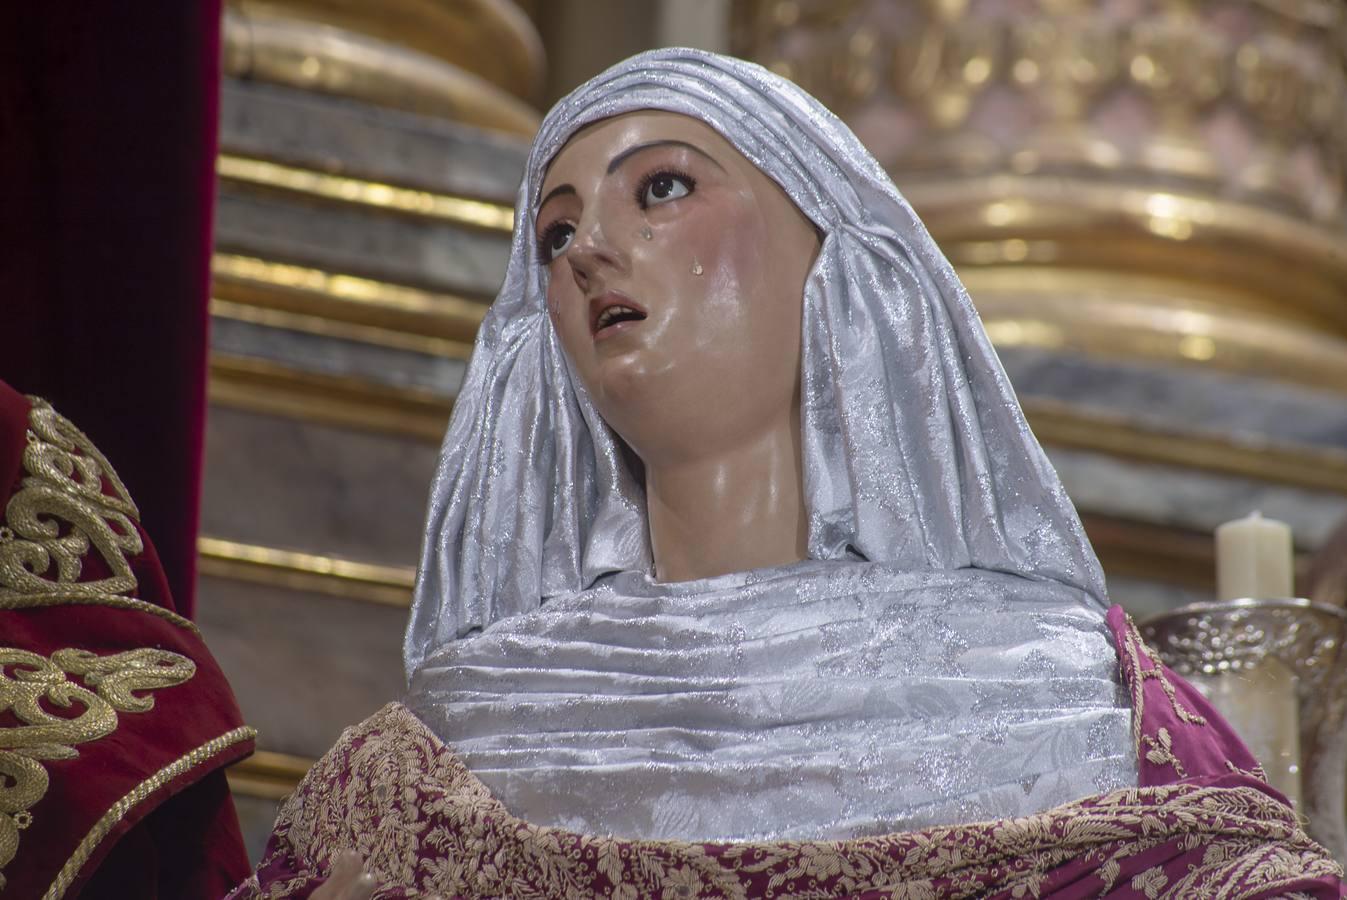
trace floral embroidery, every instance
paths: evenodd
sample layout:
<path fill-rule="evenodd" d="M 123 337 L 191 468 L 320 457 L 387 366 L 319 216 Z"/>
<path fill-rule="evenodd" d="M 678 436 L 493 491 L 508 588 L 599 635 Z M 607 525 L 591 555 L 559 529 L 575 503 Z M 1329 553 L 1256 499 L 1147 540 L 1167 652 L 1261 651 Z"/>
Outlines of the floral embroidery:
<path fill-rule="evenodd" d="M 1145 644 L 1130 618 L 1126 617 L 1121 630 L 1121 662 L 1125 679 L 1130 688 L 1133 705 L 1133 730 L 1134 748 L 1138 759 L 1158 767 L 1171 766 L 1176 778 L 1186 778 L 1189 774 L 1182 759 L 1175 753 L 1175 736 L 1165 727 L 1159 727 L 1153 735 L 1144 733 L 1143 723 L 1146 718 L 1146 685 L 1153 682 L 1161 688 L 1177 721 L 1173 723 L 1176 727 L 1205 727 L 1208 723 L 1203 716 L 1182 702 L 1166 668 L 1159 662 L 1154 652 Z M 1225 765 L 1231 773 L 1252 774 L 1265 782 L 1261 772 L 1251 773 L 1237 767 L 1233 761 L 1226 760 Z"/>
<path fill-rule="evenodd" d="M 1172 765 L 1180 778 L 1186 777 L 1186 772 L 1182 763 L 1173 753 L 1172 738 L 1166 728 L 1160 726 L 1154 738 L 1144 734 L 1142 740 L 1148 748 L 1145 755 L 1147 760 L 1156 765 Z"/>
<path fill-rule="evenodd" d="M 489 896 L 718 898 L 842 896 L 877 890 L 896 897 L 1038 897 L 1053 886 L 1054 869 L 1074 860 L 1087 860 L 1106 886 L 1128 883 L 1147 896 L 1226 897 L 1224 885 L 1254 885 L 1266 891 L 1308 876 L 1340 876 L 1341 870 L 1301 830 L 1292 811 L 1255 786 L 1203 787 L 1181 784 L 1123 790 L 1086 799 L 1026 817 L 850 840 L 703 844 L 675 841 L 618 840 L 535 826 L 511 816 L 459 759 L 404 707 L 393 703 L 344 736 L 335 748 L 315 766 L 284 807 L 258 874 L 235 893 L 236 898 L 282 898 L 311 887 L 344 847 L 359 851 L 380 883 L 410 891 L 469 897 Z M 1173 872 L 1153 861 L 1139 867 L 1143 855 L 1163 845 L 1190 849 L 1200 863 Z"/>
<path fill-rule="evenodd" d="M 1131 882 L 1131 887 L 1144 893 L 1147 898 L 1156 898 L 1160 896 L 1160 892 L 1169 881 L 1160 867 L 1154 867 L 1146 870 L 1133 878 Z"/>
<path fill-rule="evenodd" d="M 1260 763 L 1255 765 L 1250 769 L 1244 769 L 1237 766 L 1231 761 L 1227 760 L 1225 763 L 1227 770 L 1232 773 L 1246 776 L 1260 781 L 1267 782 L 1268 777 L 1264 768 Z"/>

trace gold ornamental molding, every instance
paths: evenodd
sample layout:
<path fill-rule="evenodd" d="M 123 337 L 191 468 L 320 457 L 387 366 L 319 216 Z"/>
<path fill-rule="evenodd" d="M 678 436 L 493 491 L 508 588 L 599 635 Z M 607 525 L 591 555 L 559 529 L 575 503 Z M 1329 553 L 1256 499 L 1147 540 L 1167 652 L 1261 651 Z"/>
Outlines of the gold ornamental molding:
<path fill-rule="evenodd" d="M 446 358 L 466 360 L 472 351 L 470 344 L 403 331 L 333 320 L 322 316 L 289 312 L 212 298 L 209 303 L 210 316 L 218 319 L 240 322 L 334 339 L 358 342 L 370 345 Z"/>
<path fill-rule="evenodd" d="M 998 345 L 1033 345 L 1103 357 L 1130 358 L 1195 365 L 1347 393 L 1347 234 L 1268 209 L 1199 195 L 1072 178 L 1030 178 L 999 176 L 899 183 L 961 275 Z"/>
<path fill-rule="evenodd" d="M 1007 262 L 1001 265 L 965 266 L 961 274 L 996 348 L 1027 347 L 1082 354 L 1086 356 L 1187 364 L 1347 393 L 1347 343 L 1333 335 L 1258 310 L 1257 298 L 1240 297 L 1236 291 L 1208 287 L 1174 278 Z M 1015 242 L 1001 252 L 1020 253 Z"/>
<path fill-rule="evenodd" d="M 407 48 L 466 70 L 520 98 L 531 99 L 538 90 L 545 73 L 545 55 L 541 39 L 528 16 L 512 0 L 382 0 L 377 4 L 356 0 L 229 0 L 228 7 L 248 16 L 268 16 L 321 27 L 335 27 L 379 40 L 393 46 Z"/>
<path fill-rule="evenodd" d="M 212 262 L 212 288 L 214 297 L 225 302 L 378 329 L 396 334 L 382 336 L 375 332 L 367 334 L 376 344 L 423 336 L 449 342 L 445 355 L 464 359 L 488 308 L 487 303 L 440 292 L 430 291 L 352 275 L 232 253 L 215 252 Z"/>
<path fill-rule="evenodd" d="M 198 566 L 200 575 L 222 579 L 240 581 L 361 601 L 403 609 L 409 607 L 415 579 L 414 567 L 377 564 L 203 536 L 198 539 Z"/>
<path fill-rule="evenodd" d="M 217 158 L 216 172 L 223 182 L 296 194 L 316 200 L 361 206 L 382 212 L 392 212 L 509 235 L 513 228 L 514 215 L 512 206 L 317 171 L 272 161 L 223 153 Z"/>
<path fill-rule="evenodd" d="M 899 179 L 899 185 L 963 276 L 979 265 L 1043 265 L 1173 279 L 1208 291 L 1220 290 L 1223 302 L 1347 337 L 1347 233 L 1268 209 L 1193 193 L 1065 177 L 1022 178 L 1011 174 L 945 180 Z"/>
<path fill-rule="evenodd" d="M 1088 0 L 930 0 L 736 0 L 734 50 L 795 80 L 844 117 L 858 122 L 885 165 L 897 171 L 942 170 L 973 174 L 997 169 L 1022 173 L 1088 167 L 1107 179 L 1128 171 L 1199 180 L 1273 203 L 1286 203 L 1319 222 L 1340 219 L 1344 209 L 1343 159 L 1347 159 L 1347 63 L 1341 43 L 1347 8 L 1340 0 L 1159 0 L 1142 4 L 1102 4 Z"/>
<path fill-rule="evenodd" d="M 226 768 L 226 776 L 231 791 L 236 794 L 267 800 L 280 801 L 291 794 L 316 761 L 310 758 L 271 751 L 258 750 L 251 756 Z"/>
<path fill-rule="evenodd" d="M 1252 438 L 1240 440 L 1224 435 L 1210 435 L 1157 427 L 1142 427 L 1119 416 L 1087 411 L 1045 398 L 1025 397 L 1021 401 L 1029 423 L 1039 440 L 1046 445 L 1085 450 L 1133 460 L 1237 476 L 1307 489 L 1347 495 L 1347 451 L 1335 449 L 1275 443 Z"/>
<path fill-rule="evenodd" d="M 902 185 L 966 283 L 998 344 L 1043 346 L 1095 355 L 1193 364 L 1347 392 L 1347 238 L 1336 231 L 1265 208 L 1194 194 L 1078 179 L 1001 175 L 945 181 L 910 180 Z M 236 254 L 215 255 L 216 296 L 224 300 L 470 343 L 487 307 L 482 301 Z M 218 162 L 222 178 L 246 185 L 506 233 L 514 215 L 508 206 L 308 170 L 268 161 L 225 155 Z M 387 346 L 429 346 L 418 340 L 374 333 L 368 336 Z"/>
<path fill-rule="evenodd" d="M 527 102 L 536 92 L 544 65 L 541 43 L 529 20 L 507 0 L 392 0 L 374 5 L 353 0 L 231 0 L 225 11 L 223 53 L 225 74 L 242 79 L 264 81 L 529 137 L 535 132 L 541 117 Z"/>
<path fill-rule="evenodd" d="M 214 353 L 209 358 L 208 399 L 213 404 L 248 412 L 409 437 L 436 444 L 442 440 L 452 408 L 452 400 L 423 390 L 394 388 L 360 379 L 313 373 L 257 359 Z"/>
<path fill-rule="evenodd" d="M 1347 393 L 1347 53 L 1347 5 L 1339 0 L 1157 0 L 1148 3 L 1104 4 L 1082 0 L 735 0 L 734 50 L 796 80 L 848 120 L 892 175 L 968 285 L 997 343 L 1221 369 Z"/>

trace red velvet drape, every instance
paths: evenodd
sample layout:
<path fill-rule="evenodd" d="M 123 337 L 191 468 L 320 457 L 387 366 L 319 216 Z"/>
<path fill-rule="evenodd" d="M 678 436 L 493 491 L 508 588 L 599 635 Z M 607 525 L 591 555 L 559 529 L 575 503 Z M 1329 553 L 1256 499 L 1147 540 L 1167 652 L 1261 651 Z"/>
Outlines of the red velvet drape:
<path fill-rule="evenodd" d="M 89 434 L 118 470 L 141 511 L 143 524 L 156 542 L 179 610 L 190 615 L 193 601 L 205 400 L 207 307 L 219 93 L 220 0 L 138 0 L 134 2 L 92 3 L 59 1 L 0 3 L 0 378 L 22 392 L 41 395 Z"/>

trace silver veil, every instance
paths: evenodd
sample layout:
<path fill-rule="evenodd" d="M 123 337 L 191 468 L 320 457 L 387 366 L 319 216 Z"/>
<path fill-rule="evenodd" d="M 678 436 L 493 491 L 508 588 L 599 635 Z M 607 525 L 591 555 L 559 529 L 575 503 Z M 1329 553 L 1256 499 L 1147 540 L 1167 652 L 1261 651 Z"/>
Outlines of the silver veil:
<path fill-rule="evenodd" d="M 1135 774 L 1127 740 L 1131 712 L 1118 694 L 1101 571 L 1071 503 L 1031 431 L 961 281 L 890 179 L 847 127 L 806 93 L 756 65 L 691 49 L 665 49 L 639 55 L 601 74 L 559 102 L 542 123 L 517 198 L 518 219 L 503 287 L 482 325 L 432 485 L 424 546 L 405 646 L 411 706 L 516 813 L 540 823 L 643 836 L 695 838 L 843 834 L 1021 812 L 1128 782 Z M 675 585 L 653 581 L 643 494 L 614 438 L 571 373 L 545 309 L 546 269 L 537 263 L 531 223 L 547 164 L 572 134 L 591 122 L 643 108 L 682 113 L 712 126 L 783 189 L 825 236 L 804 291 L 802 419 L 809 559 L 794 566 Z M 796 698 L 802 678 L 819 689 Z"/>

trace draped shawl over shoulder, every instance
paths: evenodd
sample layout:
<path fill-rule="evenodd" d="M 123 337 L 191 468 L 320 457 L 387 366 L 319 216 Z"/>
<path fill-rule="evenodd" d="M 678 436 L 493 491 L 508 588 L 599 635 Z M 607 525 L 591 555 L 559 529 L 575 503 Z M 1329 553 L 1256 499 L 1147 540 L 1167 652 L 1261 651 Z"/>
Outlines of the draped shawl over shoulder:
<path fill-rule="evenodd" d="M 1064 489 L 1031 432 L 964 288 L 931 237 L 880 166 L 845 125 L 800 89 L 754 64 L 693 50 L 668 48 L 636 56 L 588 82 L 558 103 L 541 125 L 517 199 L 517 223 L 504 285 L 482 325 L 432 485 L 425 542 L 405 648 L 412 709 L 451 745 L 514 813 L 541 823 L 644 836 L 697 838 L 850 833 L 1028 811 L 1128 782 L 1135 766 L 1126 737 L 1131 712 L 1118 693 L 1114 652 L 1106 632 L 1103 575 Z M 792 566 L 673 585 L 653 581 L 643 490 L 565 358 L 545 307 L 547 269 L 538 264 L 532 224 L 547 164 L 578 129 L 605 118 L 646 108 L 684 114 L 711 126 L 781 187 L 824 236 L 803 297 L 802 431 L 809 560 Z M 790 803 L 790 822 L 770 819 L 776 801 Z"/>

